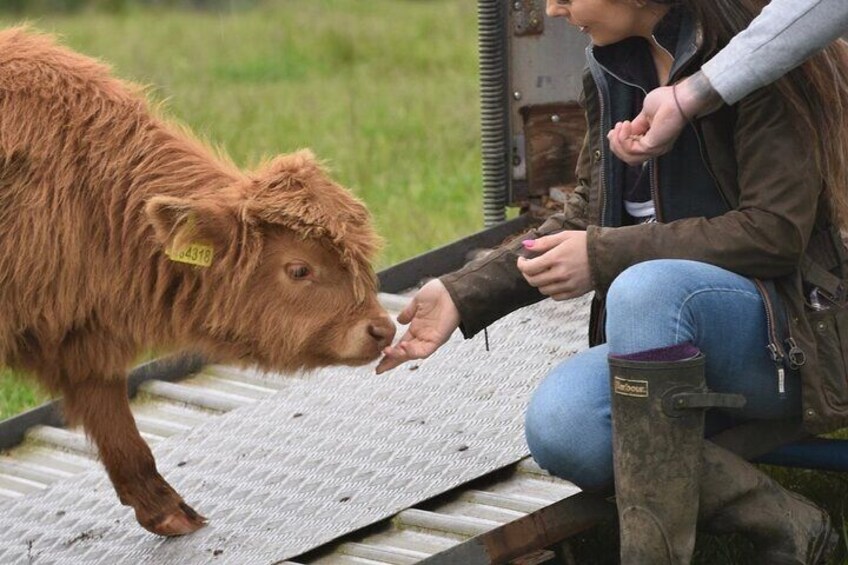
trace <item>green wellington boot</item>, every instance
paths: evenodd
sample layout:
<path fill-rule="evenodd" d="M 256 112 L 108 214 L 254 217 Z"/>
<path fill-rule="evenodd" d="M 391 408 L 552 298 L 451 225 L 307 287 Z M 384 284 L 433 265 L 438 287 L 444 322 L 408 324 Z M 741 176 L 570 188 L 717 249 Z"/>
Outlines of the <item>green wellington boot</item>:
<path fill-rule="evenodd" d="M 826 512 L 802 496 L 784 488 L 771 478 L 743 459 L 706 440 L 703 450 L 704 461 L 701 473 L 700 516 L 702 528 L 712 533 L 739 533 L 749 538 L 756 546 L 758 562 L 765 565 L 813 565 L 824 564 L 835 549 L 839 538 Z"/>
<path fill-rule="evenodd" d="M 611 376 L 614 474 L 621 540 L 621 564 L 626 565 L 644 565 L 689 564 L 695 541 L 695 527 L 698 514 L 699 481 L 704 441 L 704 409 L 712 406 L 739 407 L 745 404 L 742 396 L 710 393 L 706 390 L 704 374 L 704 357 L 693 345 L 684 345 L 623 357 L 609 356 Z"/>

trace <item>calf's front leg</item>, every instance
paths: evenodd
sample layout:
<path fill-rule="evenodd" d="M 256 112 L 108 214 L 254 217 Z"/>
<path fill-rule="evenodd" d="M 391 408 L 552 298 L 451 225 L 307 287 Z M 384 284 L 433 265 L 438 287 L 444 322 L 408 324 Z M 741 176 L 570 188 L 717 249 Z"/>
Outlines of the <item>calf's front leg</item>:
<path fill-rule="evenodd" d="M 98 448 L 100 457 L 121 502 L 134 508 L 138 523 L 152 533 L 165 536 L 176 536 L 191 533 L 204 526 L 207 520 L 185 504 L 180 496 L 158 473 L 153 455 L 140 435 L 130 410 L 125 380 L 121 378 L 104 380 L 91 379 L 63 386 L 66 419 L 71 423 L 79 423 Z"/>

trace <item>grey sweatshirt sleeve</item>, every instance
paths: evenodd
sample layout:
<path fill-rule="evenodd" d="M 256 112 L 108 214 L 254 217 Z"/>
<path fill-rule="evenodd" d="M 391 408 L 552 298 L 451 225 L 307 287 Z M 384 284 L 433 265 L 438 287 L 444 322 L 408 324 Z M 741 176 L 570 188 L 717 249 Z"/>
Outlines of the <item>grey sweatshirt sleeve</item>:
<path fill-rule="evenodd" d="M 848 0 L 773 0 L 757 18 L 701 69 L 715 89 L 726 103 L 734 104 L 754 90 L 772 82 L 801 63 L 807 58 L 848 30 Z"/>

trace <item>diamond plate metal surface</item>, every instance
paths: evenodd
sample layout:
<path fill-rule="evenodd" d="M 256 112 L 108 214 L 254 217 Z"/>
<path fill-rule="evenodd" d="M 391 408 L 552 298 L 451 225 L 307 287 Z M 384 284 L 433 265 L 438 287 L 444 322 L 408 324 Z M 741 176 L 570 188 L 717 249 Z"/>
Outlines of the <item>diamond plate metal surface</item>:
<path fill-rule="evenodd" d="M 523 433 L 523 413 L 529 394 L 554 364 L 586 347 L 588 300 L 559 303 L 545 301 L 504 318 L 489 328 L 490 351 L 486 353 L 482 334 L 466 342 L 457 335 L 430 359 L 409 364 L 377 377 L 372 367 L 324 369 L 253 405 L 239 408 L 187 433 L 164 440 L 153 448 L 160 471 L 191 505 L 211 520 L 207 527 L 186 538 L 160 539 L 137 526 L 131 510 L 120 505 L 102 469 L 59 482 L 42 492 L 0 505 L 0 563 L 271 563 L 288 559 L 522 458 L 527 454 Z"/>

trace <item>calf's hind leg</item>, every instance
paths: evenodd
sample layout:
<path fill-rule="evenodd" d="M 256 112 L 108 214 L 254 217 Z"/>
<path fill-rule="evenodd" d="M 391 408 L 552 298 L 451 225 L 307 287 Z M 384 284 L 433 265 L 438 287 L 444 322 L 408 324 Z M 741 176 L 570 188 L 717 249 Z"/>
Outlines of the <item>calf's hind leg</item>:
<path fill-rule="evenodd" d="M 153 455 L 140 435 L 130 410 L 125 380 L 121 378 L 105 380 L 88 380 L 63 386 L 66 418 L 72 423 L 79 423 L 96 445 L 102 462 L 121 502 L 133 508 L 139 523 L 146 529 L 156 534 L 166 536 L 185 535 L 205 526 L 206 520 L 185 503 L 176 491 L 158 473 Z"/>

